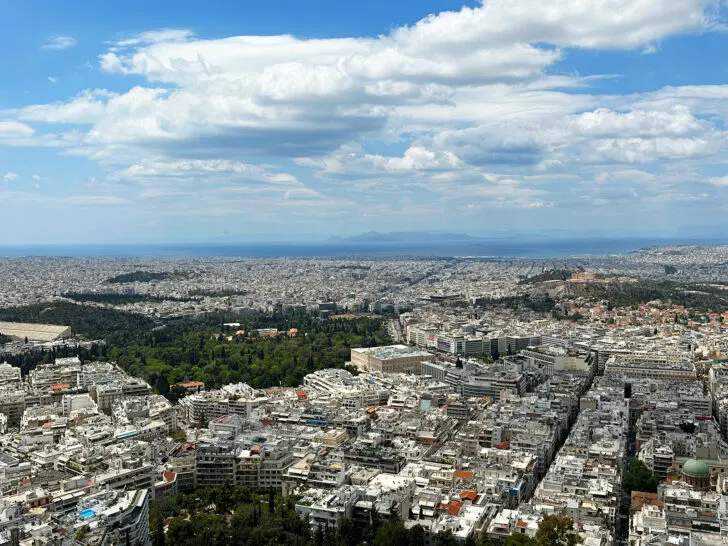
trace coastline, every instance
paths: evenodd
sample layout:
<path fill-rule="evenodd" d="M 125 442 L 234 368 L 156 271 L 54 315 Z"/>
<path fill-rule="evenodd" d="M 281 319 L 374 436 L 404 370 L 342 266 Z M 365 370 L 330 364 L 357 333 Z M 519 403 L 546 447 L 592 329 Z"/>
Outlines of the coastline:
<path fill-rule="evenodd" d="M 507 241 L 499 238 L 456 241 L 440 241 L 416 243 L 395 242 L 355 243 L 324 242 L 304 243 L 271 242 L 267 243 L 199 243 L 186 244 L 176 243 L 98 244 L 18 245 L 0 245 L 0 258 L 44 257 L 49 258 L 144 258 L 148 259 L 181 258 L 363 258 L 440 258 L 477 259 L 556 259 L 627 255 L 661 247 L 690 245 L 713 246 L 728 243 L 726 240 L 711 240 L 695 238 L 638 238 L 630 239 L 618 238 L 550 239 L 544 238 Z"/>

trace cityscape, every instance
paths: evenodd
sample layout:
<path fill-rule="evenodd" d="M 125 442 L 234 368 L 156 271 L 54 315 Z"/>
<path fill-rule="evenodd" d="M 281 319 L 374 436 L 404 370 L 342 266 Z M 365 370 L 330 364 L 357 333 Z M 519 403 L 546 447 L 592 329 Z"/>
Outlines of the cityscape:
<path fill-rule="evenodd" d="M 334 0 L 54 2 L 0 2 L 0 546 L 728 546 L 728 56 L 728 0 Z"/>
<path fill-rule="evenodd" d="M 728 301 L 725 296 L 728 246 L 647 248 L 624 255 L 570 257 L 545 260 L 459 257 L 425 258 L 6 258 L 1 261 L 0 320 L 0 461 L 2 465 L 2 539 L 9 544 L 187 544 L 215 532 L 219 544 L 272 540 L 277 543 L 497 544 L 680 545 L 724 544 L 728 539 Z"/>

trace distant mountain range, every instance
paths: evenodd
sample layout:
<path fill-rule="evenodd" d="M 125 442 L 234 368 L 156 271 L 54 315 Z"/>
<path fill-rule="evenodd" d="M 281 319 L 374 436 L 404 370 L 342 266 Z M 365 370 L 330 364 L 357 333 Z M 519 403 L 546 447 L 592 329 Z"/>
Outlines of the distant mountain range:
<path fill-rule="evenodd" d="M 373 231 L 348 237 L 334 236 L 330 237 L 326 242 L 333 243 L 356 243 L 403 244 L 419 244 L 443 242 L 485 242 L 485 238 L 474 237 L 466 234 L 458 233 L 404 232 L 397 232 L 381 233 Z"/>

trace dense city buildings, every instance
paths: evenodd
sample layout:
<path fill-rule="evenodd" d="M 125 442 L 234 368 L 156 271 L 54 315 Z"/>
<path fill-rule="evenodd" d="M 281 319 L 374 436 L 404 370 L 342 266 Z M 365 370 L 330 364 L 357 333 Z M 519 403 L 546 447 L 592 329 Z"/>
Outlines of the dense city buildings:
<path fill-rule="evenodd" d="M 544 262 L 468 260 L 350 260 L 150 260 L 130 266 L 126 260 L 101 260 L 80 270 L 70 269 L 62 284 L 42 272 L 59 264 L 55 259 L 28 259 L 23 269 L 35 291 L 21 291 L 13 282 L 0 288 L 7 316 L 39 301 L 49 314 L 61 307 L 81 330 L 16 321 L 5 325 L 0 365 L 0 536 L 24 545 L 50 546 L 58 536 L 74 536 L 74 544 L 148 544 L 160 533 L 172 536 L 177 522 L 149 520 L 162 499 L 214 491 L 256 491 L 284 495 L 312 536 L 353 524 L 363 529 L 375 520 L 395 520 L 430 545 L 446 536 L 463 545 L 479 540 L 500 544 L 513 534 L 535 537 L 549 516 L 567 517 L 573 534 L 588 546 L 725 544 L 728 540 L 728 364 L 728 313 L 713 299 L 693 308 L 669 299 L 621 300 L 634 284 L 664 278 L 666 255 L 647 250 L 634 256 Z M 95 339 L 85 321 L 98 309 L 125 320 L 139 321 L 140 334 L 113 326 Z M 710 283 L 709 275 L 680 250 L 669 258 L 689 282 Z M 263 383 L 265 350 L 276 355 L 269 366 L 287 365 L 277 381 Z M 231 380 L 232 369 L 248 369 L 250 380 Z M 698 255 L 713 264 L 722 251 Z M 157 275 L 134 274 L 143 263 Z M 80 297 L 91 298 L 86 304 L 62 307 Z M 317 359 L 327 347 L 332 357 L 323 364 Z M 573 274 L 554 273 L 555 267 L 576 269 Z"/>

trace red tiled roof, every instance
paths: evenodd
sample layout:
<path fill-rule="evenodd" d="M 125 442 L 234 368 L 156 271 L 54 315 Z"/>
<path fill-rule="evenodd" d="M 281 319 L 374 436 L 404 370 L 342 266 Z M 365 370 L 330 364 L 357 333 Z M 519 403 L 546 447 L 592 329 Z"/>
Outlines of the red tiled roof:
<path fill-rule="evenodd" d="M 645 504 L 653 505 L 659 507 L 664 506 L 664 503 L 660 502 L 656 493 L 633 491 L 631 494 L 631 498 L 630 511 L 634 513 L 640 510 Z M 671 483 L 671 477 L 668 475 L 668 483 Z"/>
<path fill-rule="evenodd" d="M 471 490 L 462 490 L 460 494 L 460 498 L 463 499 L 467 499 L 473 501 L 474 503 L 478 496 L 476 492 Z"/>
<path fill-rule="evenodd" d="M 455 476 L 460 479 L 471 481 L 472 481 L 474 476 L 473 472 L 461 470 L 459 470 L 455 472 Z"/>
<path fill-rule="evenodd" d="M 448 508 L 448 512 L 449 514 L 454 516 L 458 516 L 462 507 L 463 503 L 460 501 L 455 500 L 450 502 Z"/>

